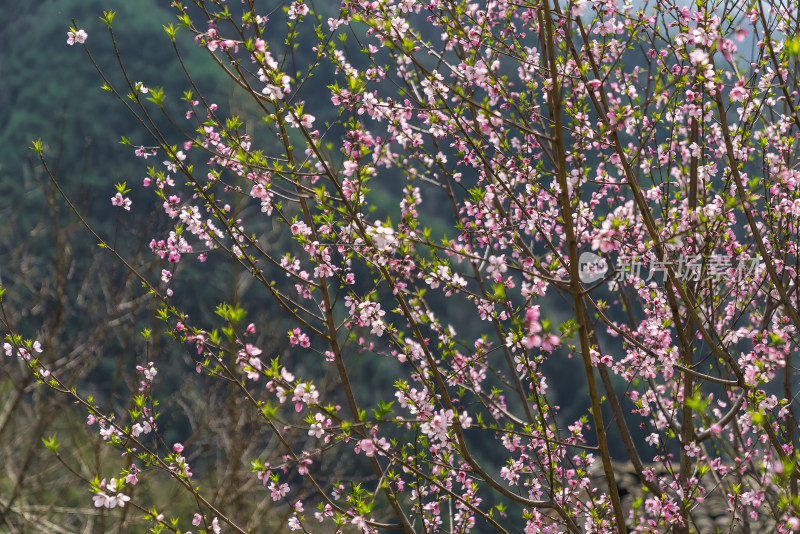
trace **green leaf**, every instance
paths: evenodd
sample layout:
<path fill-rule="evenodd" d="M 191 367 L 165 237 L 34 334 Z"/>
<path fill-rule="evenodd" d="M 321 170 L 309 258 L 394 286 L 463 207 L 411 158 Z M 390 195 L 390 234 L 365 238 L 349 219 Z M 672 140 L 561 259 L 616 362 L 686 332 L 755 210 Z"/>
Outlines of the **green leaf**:
<path fill-rule="evenodd" d="M 103 12 L 103 16 L 99 18 L 104 22 L 110 27 L 111 27 L 114 18 L 116 14 L 114 11 L 110 10 Z"/>
<path fill-rule="evenodd" d="M 157 106 L 162 107 L 165 99 L 164 89 L 160 87 L 150 88 L 149 95 L 146 99 L 151 102 L 155 103 Z"/>
<path fill-rule="evenodd" d="M 54 454 L 58 453 L 59 444 L 56 441 L 56 434 L 54 433 L 49 439 L 41 438 L 46 448 Z"/>
<path fill-rule="evenodd" d="M 786 40 L 784 44 L 784 50 L 789 54 L 797 58 L 800 53 L 800 40 L 798 37 L 794 37 Z"/>
<path fill-rule="evenodd" d="M 276 417 L 277 413 L 277 407 L 273 406 L 269 401 L 265 404 L 261 406 L 261 412 L 266 418 L 270 419 Z"/>
<path fill-rule="evenodd" d="M 173 26 L 173 24 L 168 24 L 170 25 L 163 25 L 163 27 L 165 31 L 169 37 L 171 41 L 175 42 L 175 37 L 177 33 L 178 29 Z"/>
<path fill-rule="evenodd" d="M 388 415 L 392 412 L 391 406 L 394 404 L 394 401 L 390 401 L 387 405 L 383 400 L 379 400 L 378 409 L 373 409 L 373 413 L 375 417 L 375 419 L 380 420 L 384 419 Z"/>

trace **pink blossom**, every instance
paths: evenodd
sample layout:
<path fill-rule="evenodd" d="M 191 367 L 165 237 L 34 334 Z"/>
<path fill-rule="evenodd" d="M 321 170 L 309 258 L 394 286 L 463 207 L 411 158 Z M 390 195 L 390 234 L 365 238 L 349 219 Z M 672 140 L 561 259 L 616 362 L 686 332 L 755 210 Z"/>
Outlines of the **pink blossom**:
<path fill-rule="evenodd" d="M 308 14 L 309 10 L 308 6 L 298 1 L 293 1 L 289 8 L 288 15 L 289 19 L 295 19 L 300 16 Z"/>
<path fill-rule="evenodd" d="M 87 33 L 83 29 L 77 30 L 71 29 L 68 33 L 68 38 L 67 43 L 71 46 L 77 43 L 80 44 L 86 43 L 85 42 L 88 37 Z"/>
<path fill-rule="evenodd" d="M 745 84 L 745 79 L 740 79 L 736 84 L 734 88 L 730 90 L 729 96 L 732 101 L 737 102 L 741 102 L 744 100 L 748 93 L 744 86 Z"/>
<path fill-rule="evenodd" d="M 268 488 L 271 493 L 271 497 L 273 501 L 277 501 L 282 499 L 286 495 L 287 495 L 290 489 L 288 484 L 284 483 L 280 485 L 280 486 L 273 482 L 271 482 Z"/>
<path fill-rule="evenodd" d="M 121 193 L 117 192 L 115 196 L 111 198 L 112 205 L 121 207 L 129 212 L 132 201 L 127 197 L 123 197 Z"/>

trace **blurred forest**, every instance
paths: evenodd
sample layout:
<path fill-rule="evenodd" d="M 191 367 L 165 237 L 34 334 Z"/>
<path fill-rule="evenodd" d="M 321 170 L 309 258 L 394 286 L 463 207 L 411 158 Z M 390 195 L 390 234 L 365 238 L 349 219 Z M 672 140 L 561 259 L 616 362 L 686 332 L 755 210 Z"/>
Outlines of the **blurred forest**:
<path fill-rule="evenodd" d="M 33 139 L 42 138 L 49 168 L 82 216 L 146 278 L 156 283 L 164 265 L 147 249 L 150 238 L 168 225 L 157 212 L 158 199 L 141 185 L 149 164 L 160 169 L 162 157 L 145 160 L 135 157 L 133 147 L 119 143 L 124 135 L 134 146 L 151 144 L 145 131 L 114 96 L 100 89 L 102 81 L 82 49 L 65 44 L 72 19 L 89 34 L 87 43 L 97 64 L 114 86 L 125 87 L 117 58 L 99 14 L 108 9 L 116 10 L 115 35 L 120 57 L 131 80 L 165 89 L 167 114 L 178 119 L 186 112 L 179 99 L 191 87 L 161 26 L 175 20 L 166 3 L 153 0 L 5 0 L 0 21 L 0 280 L 7 291 L 3 300 L 9 321 L 18 331 L 36 335 L 47 348 L 48 367 L 120 413 L 126 410 L 116 400 L 137 389 L 133 366 L 160 361 L 158 395 L 171 420 L 162 422 L 165 442 L 191 442 L 194 436 L 205 436 L 206 443 L 192 443 L 198 456 L 189 460 L 207 481 L 225 470 L 240 470 L 228 488 L 219 488 L 215 503 L 242 507 L 255 478 L 247 472 L 246 460 L 269 449 L 269 442 L 258 441 L 263 431 L 249 424 L 236 424 L 239 399 L 221 383 L 199 376 L 178 344 L 169 342 L 155 318 L 155 307 L 138 280 L 95 241 L 62 199 L 30 147 Z M 7 468 L 0 474 L 0 532 L 71 532 L 79 528 L 105 533 L 105 511 L 91 508 L 91 494 L 41 443 L 56 432 L 64 444 L 65 462 L 82 473 L 101 471 L 108 452 L 85 424 L 85 412 L 60 406 L 64 399 L 37 388 L 18 360 L 0 359 L 0 444 Z M 184 286 L 175 287 L 176 299 L 189 314 L 211 324 L 218 304 L 241 305 L 258 329 L 259 343 L 279 355 L 290 352 L 279 310 L 247 291 L 249 279 L 237 273 L 231 264 L 211 259 L 201 272 L 184 273 Z M 207 100 L 240 115 L 258 146 L 268 147 L 269 140 L 259 139 L 258 118 L 249 114 L 224 74 L 184 33 L 178 44 L 185 65 Z M 553 404 L 559 405 L 565 426 L 587 410 L 588 403 L 584 381 L 573 381 L 582 367 L 578 357 L 550 364 L 548 379 Z M 363 357 L 354 351 L 349 364 L 365 406 L 392 400 L 393 362 Z M 456 331 L 494 333 L 466 307 L 448 308 L 445 301 L 429 303 Z M 399 181 L 388 173 L 376 177 L 370 196 L 388 218 L 397 212 Z M 423 189 L 422 222 L 442 235 L 451 224 L 436 208 L 441 192 Z M 121 181 L 131 187 L 132 211 L 123 213 L 109 201 Z M 321 123 L 335 121 L 335 110 L 324 98 L 308 101 Z M 180 498 L 177 489 L 142 485 L 156 503 Z M 553 293 L 547 314 L 560 321 L 569 320 L 569 307 Z M 311 94 L 326 87 L 323 69 L 307 90 Z M 269 241 L 270 222 L 261 213 L 269 246 L 282 247 L 281 241 Z M 489 439 L 479 449 L 490 460 L 495 443 Z M 242 216 L 259 217 L 253 208 L 232 206 Z M 295 63 L 305 65 L 310 62 L 303 49 L 296 51 Z M 165 116 L 160 124 L 167 130 L 175 128 Z M 146 341 L 140 333 L 146 328 L 153 332 Z"/>

